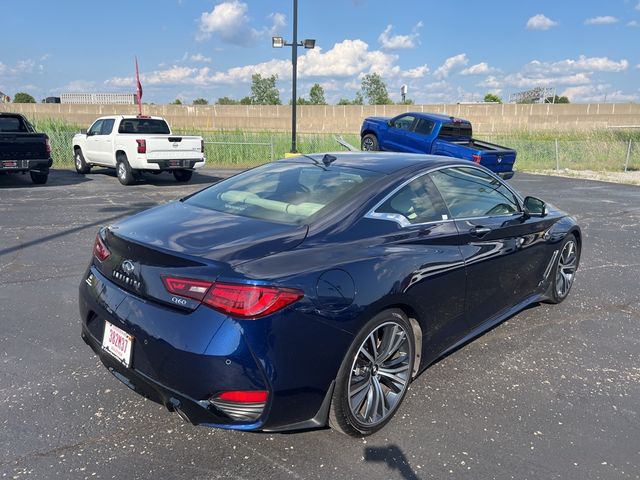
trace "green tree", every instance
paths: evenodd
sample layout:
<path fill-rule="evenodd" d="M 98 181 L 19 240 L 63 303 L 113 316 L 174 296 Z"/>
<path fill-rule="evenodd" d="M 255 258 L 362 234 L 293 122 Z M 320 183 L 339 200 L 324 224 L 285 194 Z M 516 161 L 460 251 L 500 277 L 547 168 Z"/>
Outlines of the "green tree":
<path fill-rule="evenodd" d="M 262 105 L 280 105 L 281 103 L 279 92 L 276 86 L 277 76 L 276 74 L 270 76 L 264 77 L 260 74 L 253 74 L 252 76 L 251 95 L 252 103 Z"/>
<path fill-rule="evenodd" d="M 246 96 L 240 99 L 240 104 L 243 105 L 250 105 L 253 103 L 252 98 L 251 96 Z"/>
<path fill-rule="evenodd" d="M 413 99 L 404 98 L 406 99 L 400 101 L 396 103 L 399 105 L 414 105 L 415 103 Z"/>
<path fill-rule="evenodd" d="M 204 98 L 197 98 L 193 100 L 192 104 L 195 105 L 208 105 L 208 100 Z"/>
<path fill-rule="evenodd" d="M 354 98 L 351 103 L 351 104 L 356 105 L 364 105 L 364 98 L 361 92 L 356 92 L 356 94 Z"/>
<path fill-rule="evenodd" d="M 565 96 L 559 96 L 555 95 L 555 99 L 554 100 L 554 96 L 547 97 L 545 101 L 548 103 L 562 104 L 566 104 L 570 103 L 570 100 Z"/>
<path fill-rule="evenodd" d="M 350 105 L 352 104 L 350 100 L 345 98 L 341 98 L 337 103 L 337 105 Z"/>
<path fill-rule="evenodd" d="M 320 84 L 316 83 L 310 88 L 309 99 L 309 104 L 316 105 L 326 105 L 325 95 L 323 87 Z"/>
<path fill-rule="evenodd" d="M 170 104 L 175 105 L 181 105 L 184 103 L 178 98 L 177 98 Z"/>
<path fill-rule="evenodd" d="M 13 101 L 15 103 L 36 103 L 34 97 L 27 93 L 23 92 L 19 92 L 15 94 Z"/>
<path fill-rule="evenodd" d="M 362 80 L 361 87 L 362 93 L 370 105 L 385 105 L 393 103 L 388 94 L 386 85 L 379 74 L 375 73 L 365 74 Z"/>
<path fill-rule="evenodd" d="M 224 96 L 217 99 L 216 104 L 221 105 L 237 105 L 241 103 L 239 101 L 234 99 L 227 96 Z"/>
<path fill-rule="evenodd" d="M 484 97 L 484 102 L 489 102 L 502 104 L 502 98 L 497 95 L 493 93 L 487 93 Z"/>

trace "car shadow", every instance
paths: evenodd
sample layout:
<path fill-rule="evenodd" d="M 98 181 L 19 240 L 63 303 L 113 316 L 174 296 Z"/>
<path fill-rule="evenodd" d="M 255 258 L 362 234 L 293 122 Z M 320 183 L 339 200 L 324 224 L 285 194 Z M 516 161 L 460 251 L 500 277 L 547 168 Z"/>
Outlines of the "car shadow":
<path fill-rule="evenodd" d="M 33 183 L 28 173 L 24 174 L 19 173 L 5 174 L 0 174 L 0 188 L 42 188 L 62 186 L 68 186 L 87 182 L 93 180 L 75 172 L 76 171 L 51 169 L 49 175 L 47 184 L 37 185 Z"/>
<path fill-rule="evenodd" d="M 146 184 L 162 187 L 173 187 L 181 185 L 205 185 L 215 183 L 226 177 L 219 176 L 212 172 L 206 172 L 202 173 L 195 171 L 191 179 L 187 182 L 177 182 L 170 172 L 164 172 L 157 174 L 142 172 L 140 174 L 139 180 L 132 186 Z M 93 168 L 89 174 L 85 175 L 90 178 L 92 177 L 97 180 L 97 175 L 104 175 L 117 179 L 115 169 L 103 168 Z"/>
<path fill-rule="evenodd" d="M 408 459 L 402 450 L 397 445 L 391 444 L 391 445 L 380 447 L 365 447 L 363 455 L 365 462 L 378 463 L 382 463 L 386 464 L 388 469 L 398 471 L 403 479 L 410 480 L 419 480 L 419 478 L 412 469 Z"/>

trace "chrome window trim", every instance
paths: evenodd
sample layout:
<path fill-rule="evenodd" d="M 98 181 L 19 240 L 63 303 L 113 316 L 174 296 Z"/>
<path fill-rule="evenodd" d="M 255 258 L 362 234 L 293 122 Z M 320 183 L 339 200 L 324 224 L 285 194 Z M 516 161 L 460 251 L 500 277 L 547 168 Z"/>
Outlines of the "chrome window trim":
<path fill-rule="evenodd" d="M 449 165 L 437 167 L 419 173 L 404 182 L 389 193 L 370 210 L 363 217 L 378 220 L 393 221 L 403 228 L 427 225 L 455 221 L 475 220 L 479 219 L 488 218 L 513 217 L 524 213 L 522 197 L 493 172 L 479 168 L 473 164 L 472 165 L 462 164 Z M 509 192 L 513 194 L 517 201 L 520 211 L 506 215 L 484 216 L 457 218 L 450 218 L 439 220 L 413 224 L 407 218 L 400 214 L 386 213 L 375 212 L 376 210 L 390 198 L 407 185 L 417 179 L 436 171 L 445 169 L 456 168 L 456 167 L 471 168 L 488 174 L 505 186 Z"/>

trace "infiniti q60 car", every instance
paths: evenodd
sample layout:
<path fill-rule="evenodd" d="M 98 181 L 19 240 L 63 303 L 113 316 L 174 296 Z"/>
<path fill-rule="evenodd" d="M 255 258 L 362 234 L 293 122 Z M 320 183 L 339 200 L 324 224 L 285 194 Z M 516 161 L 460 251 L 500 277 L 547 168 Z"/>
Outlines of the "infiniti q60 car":
<path fill-rule="evenodd" d="M 485 168 L 450 158 L 408 154 L 356 152 L 302 156 L 273 162 L 234 176 L 186 197 L 138 214 L 100 230 L 94 244 L 92 259 L 79 287 L 82 336 L 109 370 L 135 392 L 162 404 L 193 424 L 232 429 L 278 431 L 326 426 L 354 436 L 368 435 L 382 428 L 397 411 L 412 380 L 435 360 L 534 302 L 561 303 L 568 295 L 579 264 L 582 236 L 574 218 L 535 197 L 523 197 Z"/>

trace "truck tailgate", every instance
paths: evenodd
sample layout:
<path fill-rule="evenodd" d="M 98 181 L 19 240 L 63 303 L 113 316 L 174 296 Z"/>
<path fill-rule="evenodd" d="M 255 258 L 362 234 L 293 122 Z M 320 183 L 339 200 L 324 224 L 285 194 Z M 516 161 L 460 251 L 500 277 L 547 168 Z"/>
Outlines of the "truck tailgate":
<path fill-rule="evenodd" d="M 190 159 L 200 159 L 203 157 L 201 141 L 201 137 L 193 136 L 166 135 L 146 137 L 147 159 L 150 160 Z"/>
<path fill-rule="evenodd" d="M 49 159 L 49 154 L 46 141 L 47 137 L 45 134 L 33 133 L 0 133 L 0 161 L 5 160 L 34 160 Z"/>
<path fill-rule="evenodd" d="M 513 150 L 505 150 L 499 151 L 481 151 L 480 154 L 481 159 L 480 164 L 492 171 L 497 173 L 502 172 L 511 172 L 516 159 L 516 152 Z"/>

